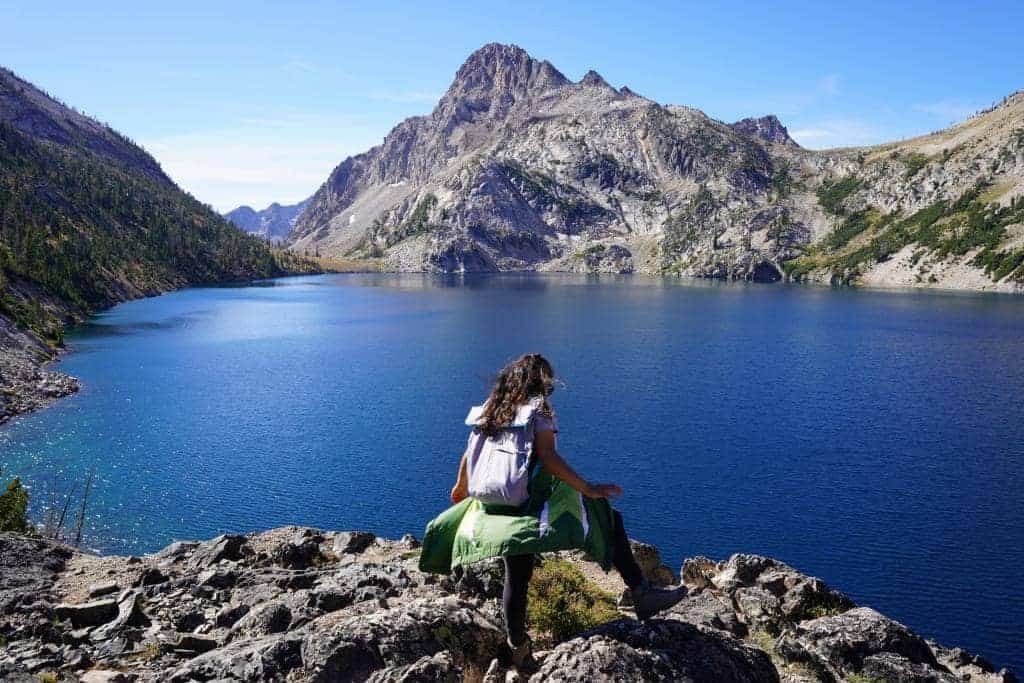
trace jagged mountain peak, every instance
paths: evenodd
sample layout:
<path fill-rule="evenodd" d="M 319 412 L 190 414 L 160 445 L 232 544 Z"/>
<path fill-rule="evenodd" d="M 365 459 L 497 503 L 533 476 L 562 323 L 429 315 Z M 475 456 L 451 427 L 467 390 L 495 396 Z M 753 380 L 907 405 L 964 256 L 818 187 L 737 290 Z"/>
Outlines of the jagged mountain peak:
<path fill-rule="evenodd" d="M 459 70 L 459 74 L 478 69 L 493 70 L 496 64 L 533 60 L 525 49 L 517 45 L 493 42 L 484 45 L 473 52 L 468 56 Z"/>
<path fill-rule="evenodd" d="M 797 147 L 799 146 L 789 135 L 788 131 L 774 113 L 760 117 L 748 117 L 731 124 L 730 127 L 744 134 L 755 137 L 771 143 Z"/>
<path fill-rule="evenodd" d="M 482 111 L 488 111 L 495 115 L 502 115 L 516 102 L 531 95 L 566 85 L 571 82 L 549 62 L 534 59 L 520 46 L 490 43 L 473 52 L 459 69 L 451 85 L 439 104 L 439 109 L 443 111 L 452 109 L 461 110 L 463 115 L 472 114 Z"/>
<path fill-rule="evenodd" d="M 592 69 L 590 69 L 580 81 L 579 85 L 590 87 L 605 88 L 611 89 L 611 87 L 603 77 L 599 73 Z"/>
<path fill-rule="evenodd" d="M 514 75 L 525 76 L 528 83 L 533 86 L 552 87 L 568 84 L 569 80 L 548 61 L 535 59 L 525 50 L 519 46 L 496 43 L 490 43 L 475 51 L 466 59 L 456 74 L 454 85 L 462 81 L 471 81 L 483 79 L 501 80 L 504 75 Z"/>

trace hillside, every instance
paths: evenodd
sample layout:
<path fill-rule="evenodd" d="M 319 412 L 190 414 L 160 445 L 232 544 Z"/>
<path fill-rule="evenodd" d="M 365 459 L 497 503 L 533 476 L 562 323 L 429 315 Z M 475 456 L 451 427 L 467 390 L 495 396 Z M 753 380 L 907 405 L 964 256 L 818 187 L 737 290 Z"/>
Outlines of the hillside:
<path fill-rule="evenodd" d="M 194 284 L 236 281 L 280 275 L 289 270 L 312 268 L 298 257 L 272 252 L 263 241 L 240 232 L 209 208 L 177 187 L 148 154 L 114 131 L 65 107 L 9 72 L 0 69 L 0 349 L 0 419 L 37 407 L 76 388 L 74 380 L 40 368 L 62 344 L 65 324 L 114 303 Z"/>
<path fill-rule="evenodd" d="M 245 536 L 227 535 L 205 542 L 182 541 L 145 557 L 96 557 L 42 540 L 0 533 L 0 677 L 11 680 L 150 681 L 488 681 L 527 680 L 502 667 L 505 640 L 500 604 L 503 571 L 499 560 L 487 561 L 445 577 L 424 574 L 417 569 L 418 543 L 411 535 L 395 542 L 364 532 L 330 532 L 307 528 L 287 527 Z M 549 594 L 535 581 L 532 603 L 561 615 L 559 636 L 532 623 L 538 665 L 530 681 L 688 681 L 721 683 L 902 681 L 908 683 L 1015 683 L 1016 676 L 964 651 L 928 641 L 873 609 L 855 606 L 846 596 L 778 561 L 753 555 L 735 555 L 721 564 L 702 558 L 687 560 L 679 571 L 691 594 L 671 610 L 642 624 L 636 621 L 625 596 L 614 606 L 624 587 L 616 573 L 609 575 L 573 552 L 548 558 L 574 585 Z M 680 580 L 652 546 L 633 543 L 647 578 L 662 585 Z M 571 596 L 605 603 L 601 617 L 584 620 Z"/>
<path fill-rule="evenodd" d="M 278 242 L 284 239 L 294 226 L 298 217 L 308 202 L 308 199 L 296 204 L 290 205 L 282 205 L 276 202 L 261 210 L 257 211 L 248 206 L 240 206 L 233 210 L 224 214 L 224 218 L 245 232 L 256 235 L 270 242 Z"/>
<path fill-rule="evenodd" d="M 796 146 L 781 122 L 772 115 L 725 124 L 689 107 L 657 104 L 626 87 L 614 88 L 593 70 L 574 83 L 547 62 L 534 59 L 519 47 L 491 44 L 470 55 L 431 114 L 400 122 L 378 147 L 343 161 L 314 195 L 288 238 L 294 249 L 334 256 L 380 256 L 394 270 L 457 271 L 534 270 L 637 272 L 773 281 L 785 278 L 868 285 L 910 285 L 1019 291 L 1024 281 L 1024 256 L 1018 196 L 1024 194 L 1024 96 L 1016 95 L 997 108 L 933 136 L 873 148 L 815 151 Z"/>

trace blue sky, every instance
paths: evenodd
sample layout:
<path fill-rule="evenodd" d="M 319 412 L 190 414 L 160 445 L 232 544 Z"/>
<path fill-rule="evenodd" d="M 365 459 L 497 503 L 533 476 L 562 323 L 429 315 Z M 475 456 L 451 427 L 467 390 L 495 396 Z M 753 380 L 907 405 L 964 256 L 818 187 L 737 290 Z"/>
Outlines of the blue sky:
<path fill-rule="evenodd" d="M 1024 86 L 1024 2 L 901 3 L 540 3 L 376 3 L 176 1 L 153 9 L 140 2 L 1 2 L 0 62 L 68 103 L 108 123 L 145 146 L 183 187 L 222 211 L 244 203 L 260 208 L 273 201 L 294 202 L 312 193 L 341 159 L 376 144 L 401 118 L 429 112 L 467 55 L 487 41 L 516 43 L 576 80 L 592 67 L 615 86 L 625 85 L 659 102 L 692 105 L 723 121 L 771 112 L 778 115 L 800 143 L 813 148 L 874 143 L 940 129 Z"/>

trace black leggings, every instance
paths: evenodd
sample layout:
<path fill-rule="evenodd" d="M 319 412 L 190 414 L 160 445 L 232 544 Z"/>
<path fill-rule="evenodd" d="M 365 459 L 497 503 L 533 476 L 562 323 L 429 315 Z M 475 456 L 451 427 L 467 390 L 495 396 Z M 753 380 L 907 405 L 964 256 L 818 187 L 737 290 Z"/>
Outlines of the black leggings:
<path fill-rule="evenodd" d="M 503 607 L 505 615 L 507 632 L 510 642 L 514 645 L 521 645 L 526 638 L 526 615 L 528 586 L 534 567 L 534 555 L 514 555 L 504 557 L 505 571 L 505 580 L 503 594 Z M 621 514 L 613 509 L 614 523 L 613 564 L 628 587 L 634 588 L 642 582 L 643 578 L 642 572 L 634 557 L 625 531 Z"/>

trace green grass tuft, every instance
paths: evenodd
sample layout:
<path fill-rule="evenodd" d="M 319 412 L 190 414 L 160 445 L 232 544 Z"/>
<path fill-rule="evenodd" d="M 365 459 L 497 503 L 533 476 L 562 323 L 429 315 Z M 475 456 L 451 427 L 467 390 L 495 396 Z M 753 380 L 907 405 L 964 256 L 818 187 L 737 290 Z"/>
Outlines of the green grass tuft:
<path fill-rule="evenodd" d="M 560 642 L 570 639 L 591 628 L 619 617 L 613 597 L 589 581 L 578 567 L 565 560 L 548 559 L 534 573 L 529 587 L 528 620 L 530 628 L 555 642 Z"/>

